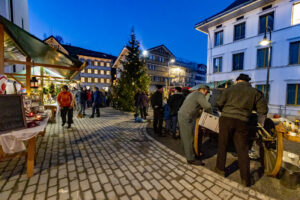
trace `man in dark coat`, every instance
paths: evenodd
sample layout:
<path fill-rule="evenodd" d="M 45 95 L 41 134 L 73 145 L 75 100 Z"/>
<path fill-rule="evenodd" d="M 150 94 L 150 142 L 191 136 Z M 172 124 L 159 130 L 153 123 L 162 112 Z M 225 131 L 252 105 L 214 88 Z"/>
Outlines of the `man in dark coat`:
<path fill-rule="evenodd" d="M 92 114 L 90 118 L 94 118 L 95 112 L 96 110 L 96 116 L 99 117 L 100 117 L 100 109 L 99 109 L 101 105 L 103 102 L 103 97 L 104 99 L 102 92 L 100 92 L 98 87 L 94 87 L 93 92 L 94 90 L 93 97 L 92 113 Z"/>
<path fill-rule="evenodd" d="M 216 170 L 219 174 L 225 175 L 225 169 L 227 149 L 227 145 L 231 137 L 233 137 L 234 144 L 237 151 L 238 161 L 242 183 L 243 185 L 248 186 L 250 185 L 250 163 L 248 153 L 248 146 L 249 118 L 254 110 L 258 113 L 259 117 L 259 122 L 263 124 L 266 116 L 268 112 L 268 107 L 264 97 L 262 93 L 256 89 L 252 87 L 249 82 L 251 79 L 248 75 L 244 74 L 240 74 L 236 79 L 237 83 L 224 91 L 217 103 L 219 110 L 222 112 L 219 123 L 220 128 L 218 150 Z"/>
<path fill-rule="evenodd" d="M 181 87 L 175 87 L 176 93 L 171 96 L 170 97 L 168 100 L 168 104 L 171 110 L 170 114 L 171 114 L 172 127 L 172 131 L 173 137 L 174 139 L 178 138 L 176 136 L 176 131 L 178 119 L 178 112 L 180 108 L 183 103 L 185 98 L 182 93 L 181 90 L 182 90 Z"/>
<path fill-rule="evenodd" d="M 86 87 L 81 88 L 83 87 L 80 88 L 79 100 L 80 106 L 80 110 L 78 116 L 80 117 L 85 116 L 85 111 L 87 103 L 88 97 L 86 89 Z"/>
<path fill-rule="evenodd" d="M 151 104 L 154 112 L 153 117 L 153 125 L 154 131 L 157 135 L 162 136 L 162 132 L 163 116 L 163 89 L 162 85 L 157 85 L 157 90 L 151 97 Z"/>

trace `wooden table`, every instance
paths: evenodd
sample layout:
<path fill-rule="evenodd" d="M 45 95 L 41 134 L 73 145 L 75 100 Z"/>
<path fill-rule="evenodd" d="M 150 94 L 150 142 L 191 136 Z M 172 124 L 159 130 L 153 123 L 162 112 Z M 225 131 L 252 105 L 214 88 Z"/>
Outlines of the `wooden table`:
<path fill-rule="evenodd" d="M 28 178 L 32 177 L 34 173 L 35 156 L 36 150 L 36 140 L 38 136 L 44 136 L 45 134 L 47 123 L 47 122 L 49 118 L 47 116 L 47 118 L 43 120 L 43 124 L 41 128 L 42 128 L 42 130 L 37 132 L 31 137 L 27 139 L 22 139 L 22 141 L 27 141 L 27 151 L 17 152 L 18 153 L 9 154 L 5 153 L 1 145 L 0 146 L 0 161 L 6 161 L 10 159 L 17 158 L 23 156 L 27 156 L 27 174 Z M 22 133 L 22 130 L 21 130 L 16 131 Z M 27 131 L 31 129 L 29 128 L 25 129 L 27 130 Z"/>

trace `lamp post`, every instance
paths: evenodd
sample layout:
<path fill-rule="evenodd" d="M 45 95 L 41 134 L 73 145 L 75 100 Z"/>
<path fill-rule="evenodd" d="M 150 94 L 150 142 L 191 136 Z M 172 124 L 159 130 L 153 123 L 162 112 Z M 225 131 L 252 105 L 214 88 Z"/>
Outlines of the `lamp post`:
<path fill-rule="evenodd" d="M 258 43 L 262 46 L 267 46 L 268 44 L 268 52 L 267 69 L 267 73 L 266 86 L 266 90 L 265 92 L 267 103 L 269 102 L 269 78 L 270 70 L 271 54 L 271 31 L 272 31 L 270 27 L 268 26 L 267 25 L 264 35 L 263 40 L 262 40 Z M 269 32 L 269 40 L 267 37 L 267 32 Z"/>
<path fill-rule="evenodd" d="M 170 63 L 173 64 L 171 63 L 175 63 L 175 59 L 173 58 L 169 60 L 168 63 L 168 77 L 167 90 L 169 90 L 170 84 Z"/>

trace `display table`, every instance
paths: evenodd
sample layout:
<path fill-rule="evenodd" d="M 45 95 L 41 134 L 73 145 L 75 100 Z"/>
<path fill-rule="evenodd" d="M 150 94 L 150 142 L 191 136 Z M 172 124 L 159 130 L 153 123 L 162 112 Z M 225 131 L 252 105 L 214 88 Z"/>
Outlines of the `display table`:
<path fill-rule="evenodd" d="M 34 170 L 35 153 L 36 149 L 36 137 L 40 135 L 44 137 L 46 127 L 49 119 L 47 116 L 44 120 L 40 121 L 40 125 L 37 126 L 32 128 L 26 128 L 19 130 L 15 131 L 11 131 L 7 133 L 3 134 L 0 135 L 0 161 L 4 161 L 8 158 L 12 158 L 11 154 L 14 154 L 22 152 L 26 151 L 26 147 L 24 143 L 26 141 L 28 141 L 27 150 L 28 151 L 24 153 L 27 154 L 27 175 L 29 178 L 33 176 Z M 21 155 L 16 155 L 19 156 Z"/>

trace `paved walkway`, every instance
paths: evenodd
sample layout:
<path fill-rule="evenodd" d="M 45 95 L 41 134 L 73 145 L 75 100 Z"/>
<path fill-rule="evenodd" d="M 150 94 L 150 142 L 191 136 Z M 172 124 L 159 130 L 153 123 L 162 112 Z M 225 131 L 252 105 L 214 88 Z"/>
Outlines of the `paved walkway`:
<path fill-rule="evenodd" d="M 194 167 L 186 164 L 185 159 L 151 138 L 144 142 L 142 134 L 146 134 L 145 124 L 133 123 L 132 116 L 106 107 L 102 112 L 101 118 L 85 119 L 75 120 L 74 128 L 69 130 L 60 126 L 60 122 L 48 125 L 46 136 L 38 140 L 37 147 L 38 151 L 34 176 L 28 180 L 26 175 L 25 158 L 16 159 L 0 163 L 0 200 L 10 199 L 14 200 L 21 199 L 36 200 L 47 199 L 51 200 L 62 199 L 82 200 L 97 199 L 111 200 L 116 199 L 126 200 L 151 199 L 159 200 L 180 199 L 211 199 L 215 200 L 232 199 L 270 199 L 270 198 L 251 189 L 243 187 L 237 183 L 224 178 L 202 167 Z"/>

